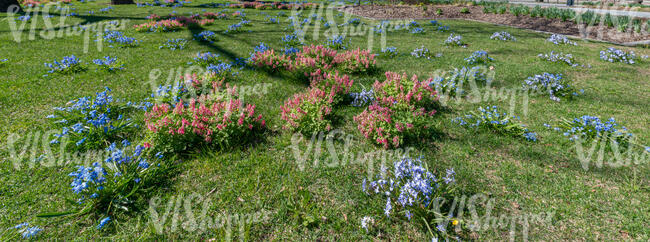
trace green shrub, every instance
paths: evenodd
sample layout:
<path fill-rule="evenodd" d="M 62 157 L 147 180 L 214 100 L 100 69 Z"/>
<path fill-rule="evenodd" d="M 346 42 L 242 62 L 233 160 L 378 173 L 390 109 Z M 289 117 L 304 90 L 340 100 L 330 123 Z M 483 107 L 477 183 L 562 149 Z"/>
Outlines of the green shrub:
<path fill-rule="evenodd" d="M 539 6 L 535 6 L 530 13 L 530 16 L 533 17 L 541 17 L 543 15 L 544 9 Z"/>
<path fill-rule="evenodd" d="M 467 7 L 463 7 L 460 11 L 460 13 L 466 14 L 471 12 L 470 11 Z"/>

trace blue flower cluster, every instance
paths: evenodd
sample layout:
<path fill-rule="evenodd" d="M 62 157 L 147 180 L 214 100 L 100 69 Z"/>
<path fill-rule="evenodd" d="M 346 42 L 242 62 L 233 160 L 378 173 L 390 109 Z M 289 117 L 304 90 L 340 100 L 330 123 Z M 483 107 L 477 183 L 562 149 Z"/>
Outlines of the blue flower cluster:
<path fill-rule="evenodd" d="M 246 26 L 250 25 L 250 21 L 246 20 L 241 20 L 241 21 L 235 24 L 229 26 L 225 33 L 236 33 L 244 31 L 241 29 L 245 26 Z"/>
<path fill-rule="evenodd" d="M 434 27 L 438 27 L 435 29 L 440 32 L 445 32 L 450 30 L 449 26 L 443 25 L 439 22 L 435 20 L 431 20 L 430 22 Z"/>
<path fill-rule="evenodd" d="M 39 232 L 43 230 L 38 227 L 38 226 L 29 227 L 30 225 L 29 223 L 25 222 L 12 227 L 17 230 L 18 230 L 19 233 L 22 233 L 22 237 L 23 239 L 27 239 L 36 238 Z"/>
<path fill-rule="evenodd" d="M 226 78 L 227 77 L 231 77 L 237 75 L 237 72 L 233 72 L 232 66 L 233 65 L 228 63 L 222 62 L 216 64 L 211 64 L 205 69 L 209 72 L 212 73 L 217 76 Z"/>
<path fill-rule="evenodd" d="M 504 41 L 516 41 L 516 38 L 509 33 L 504 31 L 500 32 L 497 32 L 493 33 L 493 35 L 489 38 L 493 40 L 495 40 L 496 39 Z"/>
<path fill-rule="evenodd" d="M 617 49 L 612 47 L 611 47 L 606 50 L 602 51 L 600 51 L 600 59 L 603 60 L 613 63 L 616 62 L 620 62 L 628 64 L 635 64 L 636 55 L 632 50 L 628 53 L 622 50 Z"/>
<path fill-rule="evenodd" d="M 450 195 L 451 187 L 456 181 L 455 177 L 456 173 L 453 169 L 447 169 L 445 176 L 437 177 L 425 167 L 420 157 L 415 159 L 405 157 L 400 160 L 394 162 L 392 172 L 389 173 L 388 169 L 382 167 L 382 173 L 377 180 L 368 182 L 364 179 L 362 183 L 362 189 L 365 194 L 380 194 L 386 197 L 386 204 L 384 210 L 384 215 L 389 218 L 393 212 L 397 214 L 403 214 L 408 220 L 412 220 L 414 216 L 419 216 L 414 220 L 426 219 L 431 210 L 435 209 L 434 201 L 439 201 L 447 195 Z M 444 226 L 439 231 L 444 233 Z M 398 208 L 404 212 L 397 212 Z"/>
<path fill-rule="evenodd" d="M 271 49 L 270 46 L 269 46 L 263 42 L 260 42 L 259 45 L 254 47 L 253 52 L 250 53 L 250 57 L 247 60 L 247 62 L 251 60 L 255 55 L 257 53 L 261 53 Z"/>
<path fill-rule="evenodd" d="M 539 54 L 538 57 L 545 60 L 555 63 L 564 63 L 573 67 L 581 66 L 579 64 L 575 63 L 574 57 L 570 54 L 558 53 L 551 51 L 550 53 L 546 54 Z"/>
<path fill-rule="evenodd" d="M 462 36 L 458 35 L 454 35 L 453 32 L 444 42 L 445 45 L 450 46 L 463 46 L 464 48 L 464 45 L 462 41 Z"/>
<path fill-rule="evenodd" d="M 217 41 L 217 37 L 215 33 L 211 31 L 207 30 L 203 31 L 198 34 L 195 34 L 194 37 L 200 41 L 206 41 L 204 42 L 214 43 L 214 41 Z"/>
<path fill-rule="evenodd" d="M 582 117 L 564 121 L 559 127 L 555 128 L 556 131 L 562 132 L 564 136 L 569 138 L 570 142 L 578 138 L 589 141 L 595 138 L 605 138 L 612 139 L 620 143 L 627 143 L 627 139 L 633 136 L 624 126 L 620 126 L 613 117 L 605 122 L 601 121 L 599 117 L 594 116 L 584 115 Z M 551 128 L 551 125 L 545 124 L 546 127 Z"/>
<path fill-rule="evenodd" d="M 408 28 L 412 28 L 419 27 L 420 26 L 418 22 L 416 21 L 411 21 L 408 25 L 407 24 Z"/>
<path fill-rule="evenodd" d="M 202 52 L 197 52 L 197 56 L 193 58 L 194 62 L 195 63 L 202 66 L 207 66 L 211 64 L 216 64 L 220 62 L 219 58 L 219 54 L 212 53 L 210 52 L 200 53 Z"/>
<path fill-rule="evenodd" d="M 109 56 L 105 56 L 104 58 L 98 59 L 93 60 L 93 63 L 99 67 L 103 69 L 111 72 L 117 70 L 123 70 L 124 68 L 124 64 L 120 63 L 117 59 L 118 58 L 113 58 Z"/>
<path fill-rule="evenodd" d="M 356 107 L 360 107 L 365 106 L 375 101 L 374 95 L 374 91 L 372 89 L 368 90 L 365 90 L 365 89 L 358 93 L 350 93 L 350 96 L 354 99 L 351 103 L 352 106 Z"/>
<path fill-rule="evenodd" d="M 96 93 L 95 97 L 88 96 L 69 101 L 66 107 L 55 107 L 56 114 L 49 115 L 47 118 L 52 119 L 60 119 L 54 122 L 63 125 L 61 133 L 53 135 L 56 137 L 49 143 L 54 144 L 60 143 L 61 139 L 65 137 L 69 137 L 74 142 L 77 147 L 82 147 L 87 140 L 100 143 L 102 141 L 111 139 L 126 131 L 127 128 L 134 127 L 134 125 L 130 118 L 123 117 L 130 108 L 146 111 L 152 104 L 148 102 L 144 102 L 137 104 L 129 102 L 125 104 L 118 103 L 110 93 L 111 89 L 107 87 L 103 92 Z"/>
<path fill-rule="evenodd" d="M 265 19 L 265 23 L 272 24 L 279 24 L 279 18 L 277 17 L 266 16 Z"/>
<path fill-rule="evenodd" d="M 94 208 L 103 207 L 109 210 L 100 212 L 111 214 L 110 209 L 116 207 L 106 203 L 113 203 L 116 197 L 128 197 L 141 188 L 135 184 L 142 184 L 144 178 L 147 182 L 154 178 L 156 173 L 152 172 L 160 167 L 163 156 L 160 152 L 150 157 L 144 145 L 138 145 L 134 147 L 128 140 L 122 140 L 119 144 L 115 142 L 111 143 L 106 149 L 107 155 L 102 161 L 94 162 L 90 167 L 78 166 L 76 171 L 69 173 L 72 178 L 71 187 L 71 191 L 79 197 L 78 204 L 84 204 L 88 208 Z M 99 222 L 97 229 L 103 228 L 111 220 L 109 216 Z M 148 160 L 148 158 L 152 158 L 153 162 Z"/>
<path fill-rule="evenodd" d="M 537 141 L 537 134 L 534 132 L 530 132 L 525 126 L 519 122 L 519 117 L 509 115 L 505 112 L 501 113 L 496 106 L 488 106 L 484 108 L 479 106 L 479 113 L 473 112 L 462 117 L 453 118 L 451 122 L 457 123 L 461 126 L 471 127 L 477 129 L 481 128 L 516 137 L 522 137 L 529 141 Z"/>
<path fill-rule="evenodd" d="M 481 68 L 477 66 L 469 68 L 464 67 L 450 71 L 447 75 L 434 77 L 429 85 L 431 87 L 437 91 L 439 95 L 448 95 L 446 96 L 463 95 L 464 91 L 462 88 L 465 83 L 471 82 L 475 82 L 488 81 L 486 73 L 481 71 Z"/>
<path fill-rule="evenodd" d="M 44 63 L 45 66 L 49 68 L 48 73 L 61 73 L 65 74 L 79 72 L 85 70 L 85 68 L 81 60 L 74 55 L 66 56 L 60 61 L 56 60 L 52 63 Z"/>
<path fill-rule="evenodd" d="M 31 16 L 29 15 L 25 15 L 17 17 L 17 20 L 25 22 L 25 21 L 29 21 L 31 18 Z"/>
<path fill-rule="evenodd" d="M 78 166 L 77 172 L 72 172 L 68 175 L 74 178 L 70 185 L 72 190 L 75 194 L 79 194 L 88 191 L 93 191 L 89 197 L 90 198 L 95 198 L 99 195 L 94 191 L 100 191 L 104 189 L 103 185 L 106 181 L 106 172 L 99 162 L 94 162 L 91 167 Z M 85 200 L 86 198 L 82 196 L 81 201 Z"/>
<path fill-rule="evenodd" d="M 384 32 L 386 28 L 386 27 L 390 25 L 390 21 L 384 20 L 377 25 L 372 28 L 375 33 L 379 34 Z"/>
<path fill-rule="evenodd" d="M 111 221 L 110 217 L 105 217 L 107 218 L 102 219 L 99 224 L 98 224 L 96 228 L 99 229 L 101 229 L 107 224 Z"/>
<path fill-rule="evenodd" d="M 296 32 L 293 33 L 289 34 L 288 34 L 283 37 L 282 38 L 283 43 L 284 41 L 285 46 L 290 47 L 296 47 L 300 46 L 304 44 L 302 39 L 299 37 L 300 33 Z"/>
<path fill-rule="evenodd" d="M 425 32 L 426 31 L 422 28 L 420 27 L 416 27 L 412 29 L 411 29 L 410 33 L 415 34 L 424 34 Z"/>
<path fill-rule="evenodd" d="M 554 34 L 549 37 L 548 41 L 553 43 L 557 45 L 564 44 L 572 45 L 577 46 L 577 43 L 570 40 L 566 37 L 567 36 L 556 34 Z"/>
<path fill-rule="evenodd" d="M 398 51 L 397 51 L 396 47 L 386 47 L 381 50 L 382 54 L 387 57 L 392 58 L 396 57 L 398 55 Z"/>
<path fill-rule="evenodd" d="M 419 48 L 414 49 L 411 53 L 411 55 L 417 58 L 423 58 L 430 59 L 434 57 L 432 53 L 429 50 L 429 49 L 423 46 L 422 46 Z M 436 55 L 436 57 L 440 57 L 441 55 L 441 53 L 440 53 Z"/>
<path fill-rule="evenodd" d="M 110 12 L 108 11 L 115 9 L 111 6 L 109 6 L 105 8 L 102 8 L 98 11 L 100 12 L 104 12 L 102 13 Z"/>
<path fill-rule="evenodd" d="M 327 38 L 325 45 L 327 47 L 331 49 L 342 50 L 348 49 L 347 48 L 347 44 L 345 43 L 345 39 L 346 39 L 344 35 L 334 35 L 332 36 Z"/>
<path fill-rule="evenodd" d="M 563 78 L 561 74 L 551 74 L 546 72 L 536 76 L 528 77 L 523 85 L 524 90 L 533 90 L 539 92 L 547 92 L 549 95 L 551 100 L 559 102 L 561 97 L 569 97 L 578 96 L 578 94 L 570 84 Z M 584 92 L 581 89 L 580 92 Z"/>
<path fill-rule="evenodd" d="M 184 83 L 181 81 L 179 81 L 174 84 L 161 85 L 151 94 L 151 98 L 153 98 L 156 103 L 166 103 L 172 105 L 172 106 L 179 102 L 182 98 L 188 91 L 185 87 Z"/>
<path fill-rule="evenodd" d="M 160 46 L 159 45 L 159 49 L 164 49 L 162 48 L 173 50 L 179 49 L 182 50 L 188 42 L 186 39 L 179 38 L 177 39 L 168 39 L 164 45 Z"/>
<path fill-rule="evenodd" d="M 8 62 L 8 59 L 4 58 L 6 59 L 0 59 L 0 65 L 4 64 L 4 63 Z"/>
<path fill-rule="evenodd" d="M 482 64 L 487 64 L 492 61 L 493 61 L 493 58 L 489 57 L 488 53 L 486 51 L 480 50 L 479 51 L 475 51 L 471 56 L 464 59 L 469 65 Z"/>
<path fill-rule="evenodd" d="M 360 24 L 361 24 L 361 19 L 359 18 L 350 18 L 352 19 L 348 20 L 347 24 L 356 26 Z"/>
<path fill-rule="evenodd" d="M 102 33 L 99 34 L 103 36 L 104 41 L 110 44 L 109 47 L 113 48 L 112 44 L 115 44 L 121 47 L 134 47 L 138 45 L 139 45 L 140 41 L 135 39 L 135 38 L 123 36 L 125 35 L 121 32 L 117 31 L 106 30 Z"/>

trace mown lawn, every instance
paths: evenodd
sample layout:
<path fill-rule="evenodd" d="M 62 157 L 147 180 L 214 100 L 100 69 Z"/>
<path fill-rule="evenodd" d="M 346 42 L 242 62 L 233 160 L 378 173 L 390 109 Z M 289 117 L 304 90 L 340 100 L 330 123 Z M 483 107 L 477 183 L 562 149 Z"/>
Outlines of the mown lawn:
<path fill-rule="evenodd" d="M 433 117 L 438 134 L 407 145 L 413 148 L 411 156 L 421 156 L 430 169 L 442 173 L 448 168 L 455 168 L 457 184 L 455 195 L 485 194 L 495 199 L 493 215 L 507 215 L 553 213 L 552 223 L 531 224 L 526 237 L 531 240 L 610 240 L 631 239 L 646 240 L 650 238 L 650 171 L 648 163 L 618 168 L 582 168 L 573 144 L 560 133 L 547 129 L 544 125 L 587 115 L 597 116 L 605 120 L 611 117 L 635 134 L 638 144 L 648 144 L 650 139 L 650 78 L 650 59 L 631 65 L 599 60 L 599 52 L 613 44 L 578 41 L 578 46 L 556 45 L 547 41 L 548 35 L 525 30 L 459 20 L 441 20 L 450 32 L 439 32 L 426 21 L 420 20 L 426 33 L 419 35 L 401 31 L 386 33 L 386 46 L 395 46 L 400 54 L 395 58 L 377 57 L 378 71 L 370 75 L 353 75 L 355 92 L 370 88 L 376 80 L 384 80 L 384 71 L 403 72 L 425 78 L 435 72 L 466 66 L 464 59 L 477 50 L 486 50 L 494 60 L 495 79 L 492 90 L 519 88 L 527 77 L 545 72 L 562 74 L 585 93 L 572 100 L 552 101 L 546 96 L 531 96 L 524 114 L 523 97 L 517 97 L 514 112 L 530 130 L 537 132 L 539 141 L 532 142 L 487 132 L 475 132 L 452 123 L 452 119 L 481 107 L 496 105 L 508 111 L 510 98 L 489 98 L 476 102 L 452 102 Z M 426 228 L 402 218 L 382 218 L 385 198 L 363 194 L 360 184 L 370 171 L 378 172 L 380 165 L 345 164 L 328 167 L 323 164 L 332 155 L 323 143 L 319 164 L 309 163 L 300 169 L 291 145 L 293 133 L 283 130 L 280 109 L 284 101 L 307 88 L 308 83 L 243 67 L 232 84 L 241 85 L 269 84 L 268 93 L 247 97 L 246 102 L 255 104 L 269 128 L 261 142 L 224 150 L 205 150 L 184 158 L 176 174 L 151 194 L 160 200 L 156 211 L 161 217 L 169 200 L 194 194 L 209 198 L 207 213 L 211 216 L 268 212 L 268 220 L 243 224 L 245 240 L 431 240 Z M 282 37 L 294 31 L 287 18 L 291 10 L 243 10 L 252 23 L 243 33 L 223 34 L 229 25 L 239 22 L 235 19 L 219 20 L 203 29 L 217 32 L 219 40 L 211 44 L 193 40 L 193 35 L 201 31 L 196 29 L 165 33 L 138 33 L 130 26 L 145 22 L 148 14 L 216 12 L 224 8 L 199 7 L 207 1 L 195 1 L 178 8 L 118 6 L 106 13 L 98 13 L 99 9 L 108 6 L 108 0 L 100 0 L 88 3 L 73 3 L 79 16 L 67 17 L 66 24 L 128 19 L 128 25 L 122 32 L 141 41 L 140 46 L 132 48 L 109 48 L 106 43 L 99 52 L 92 33 L 86 54 L 83 36 L 65 36 L 58 38 L 28 40 L 29 24 L 20 42 L 16 42 L 5 13 L 0 15 L 0 59 L 9 59 L 0 69 L 0 137 L 4 145 L 11 133 L 24 138 L 37 131 L 44 132 L 54 127 L 45 117 L 70 100 L 111 88 L 116 98 L 138 101 L 150 96 L 153 88 L 166 83 L 169 72 L 187 68 L 198 51 L 218 53 L 226 61 L 248 58 L 254 47 L 263 42 L 278 50 L 282 48 Z M 7 149 L 2 149 L 0 171 L 0 226 L 3 237 L 17 239 L 10 228 L 24 221 L 42 228 L 39 239 L 121 239 L 125 240 L 180 239 L 186 240 L 213 239 L 239 238 L 239 226 L 189 231 L 166 224 L 161 234 L 155 230 L 149 201 L 139 201 L 129 212 L 116 217 L 102 230 L 95 229 L 100 214 L 51 218 L 35 218 L 40 213 L 71 210 L 74 206 L 66 201 L 78 199 L 71 191 L 69 173 L 75 170 L 74 164 L 28 167 L 31 149 L 22 161 L 24 165 L 16 169 Z M 364 108 L 344 105 L 336 110 L 335 128 L 354 137 L 349 154 L 363 154 L 383 149 L 364 140 L 352 118 Z M 48 74 L 44 63 L 73 54 L 90 65 L 87 71 L 68 75 Z M 574 54 L 577 62 L 592 68 L 574 67 L 540 60 L 537 55 L 552 51 Z M 95 69 L 90 61 L 108 55 L 123 61 L 126 69 L 112 73 Z M 463 239 L 504 240 L 509 238 L 508 228 L 462 233 Z M 412 57 L 409 53 L 422 45 L 443 56 L 429 60 Z M 190 41 L 183 50 L 158 49 L 167 39 L 184 38 Z M 462 35 L 467 48 L 446 47 L 442 44 L 451 32 Z M 360 36 L 348 36 L 350 48 L 368 48 L 368 33 Z M 489 40 L 496 31 L 507 31 L 518 39 L 515 43 Z M 369 233 L 359 226 L 363 216 L 373 216 L 377 222 Z M 276 17 L 280 11 L 288 15 L 280 17 L 280 24 L 266 24 L 262 12 Z M 323 44 L 323 28 L 317 40 L 309 29 L 305 43 Z M 650 49 L 617 47 L 641 56 L 650 54 Z M 380 34 L 374 34 L 373 53 L 380 53 Z M 334 148 L 340 155 L 344 149 L 343 142 L 334 142 Z M 524 237 L 521 225 L 516 230 L 517 241 Z M 335 11 L 333 15 L 340 25 L 345 19 Z M 195 214 L 199 214 L 202 206 L 194 200 Z M 163 74 L 152 80 L 152 69 Z M 45 27 L 40 17 L 37 29 Z M 312 14 L 305 9 L 303 18 Z M 306 150 L 304 140 L 300 152 Z"/>

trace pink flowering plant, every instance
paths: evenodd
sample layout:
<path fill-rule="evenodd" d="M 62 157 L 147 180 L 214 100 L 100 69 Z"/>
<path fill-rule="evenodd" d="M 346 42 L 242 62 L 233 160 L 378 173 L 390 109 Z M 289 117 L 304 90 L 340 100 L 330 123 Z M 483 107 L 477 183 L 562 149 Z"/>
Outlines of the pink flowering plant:
<path fill-rule="evenodd" d="M 255 115 L 255 105 L 248 104 L 244 105 L 240 100 L 236 99 L 224 100 L 226 99 L 213 98 L 208 95 L 204 95 L 197 98 L 192 98 L 187 105 L 182 100 L 174 106 L 167 104 L 158 104 L 153 106 L 150 112 L 145 113 L 146 136 L 147 144 L 152 146 L 154 150 L 166 153 L 178 153 L 187 152 L 205 145 L 224 148 L 250 141 L 258 134 L 260 134 L 265 126 L 265 122 L 260 115 Z"/>
<path fill-rule="evenodd" d="M 386 80 L 383 82 L 376 81 L 373 85 L 373 89 L 375 90 L 375 97 L 380 104 L 386 106 L 412 106 L 418 108 L 424 108 L 431 111 L 438 99 L 437 93 L 432 85 L 430 85 L 431 79 L 424 81 L 419 81 L 417 76 L 415 74 L 409 79 L 406 74 L 400 74 L 392 72 L 385 72 Z"/>
<path fill-rule="evenodd" d="M 294 55 L 281 55 L 272 50 L 268 50 L 256 53 L 251 58 L 250 64 L 263 70 L 276 71 L 280 66 L 284 70 L 307 77 L 316 75 L 318 70 L 321 72 L 338 71 L 348 74 L 361 73 L 366 73 L 376 69 L 376 64 L 375 55 L 366 50 L 356 50 L 341 52 L 327 48 L 321 45 L 312 45 L 308 46 L 303 46 L 301 50 Z"/>
<path fill-rule="evenodd" d="M 318 88 L 310 88 L 308 92 L 296 94 L 290 99 L 285 102 L 281 109 L 282 111 L 281 118 L 286 121 L 284 128 L 289 130 L 301 132 L 304 134 L 310 134 L 314 132 L 325 131 L 329 131 L 331 128 L 331 122 L 329 119 L 332 112 L 334 96 L 333 88 L 331 92 L 324 91 Z"/>
<path fill-rule="evenodd" d="M 272 48 L 268 50 L 254 53 L 250 60 L 249 64 L 259 69 L 269 72 L 275 72 L 281 69 L 284 69 L 286 65 L 288 65 L 290 58 L 287 56 L 274 51 Z"/>
<path fill-rule="evenodd" d="M 358 129 L 364 136 L 372 142 L 382 146 L 385 148 L 398 147 L 403 144 L 406 140 L 426 136 L 432 127 L 430 123 L 430 119 L 436 112 L 433 108 L 437 101 L 437 96 L 435 91 L 427 81 L 423 82 L 419 81 L 415 75 L 408 79 L 405 73 L 401 75 L 396 73 L 387 72 L 385 82 L 376 82 L 373 86 L 375 102 L 364 110 L 362 113 L 354 117 L 354 121 L 358 123 Z"/>
<path fill-rule="evenodd" d="M 333 73 L 327 73 L 320 75 L 320 69 L 317 74 L 311 78 L 311 88 L 317 88 L 335 94 L 335 104 L 342 100 L 342 98 L 349 93 L 350 89 L 354 82 L 348 75 L 341 75 L 337 72 Z"/>
<path fill-rule="evenodd" d="M 178 20 L 172 20 L 166 19 L 168 20 L 161 20 L 153 22 L 149 22 L 137 25 L 134 26 L 135 30 L 139 32 L 171 32 L 179 30 L 186 26 L 186 25 L 182 23 Z"/>

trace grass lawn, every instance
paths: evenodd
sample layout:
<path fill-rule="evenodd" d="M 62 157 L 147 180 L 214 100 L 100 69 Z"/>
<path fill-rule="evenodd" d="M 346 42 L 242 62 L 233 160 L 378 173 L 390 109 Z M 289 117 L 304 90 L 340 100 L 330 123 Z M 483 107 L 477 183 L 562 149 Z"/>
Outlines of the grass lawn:
<path fill-rule="evenodd" d="M 537 133 L 537 142 L 462 127 L 450 120 L 482 107 L 495 105 L 506 111 L 511 105 L 509 97 L 485 98 L 478 102 L 451 102 L 431 117 L 437 134 L 407 144 L 413 157 L 421 156 L 428 169 L 442 175 L 449 167 L 456 171 L 456 196 L 482 194 L 494 199 L 493 216 L 552 213 L 551 223 L 531 223 L 525 232 L 521 224 L 515 228 L 515 239 L 546 240 L 650 240 L 650 169 L 647 152 L 645 164 L 614 168 L 608 167 L 583 169 L 572 141 L 543 125 L 588 115 L 606 120 L 612 117 L 636 136 L 638 144 L 650 144 L 650 59 L 642 60 L 639 56 L 650 55 L 650 50 L 577 40 L 577 45 L 556 45 L 546 40 L 550 35 L 530 31 L 462 20 L 441 20 L 451 31 L 439 32 L 427 21 L 419 20 L 425 34 L 412 34 L 407 31 L 387 32 L 386 46 L 395 46 L 399 54 L 393 59 L 379 54 L 376 64 L 379 70 L 370 74 L 353 75 L 352 92 L 369 89 L 376 80 L 385 81 L 384 71 L 392 71 L 427 78 L 437 71 L 468 66 L 465 59 L 478 50 L 486 50 L 493 59 L 495 77 L 490 90 L 480 89 L 483 95 L 491 90 L 520 88 L 527 77 L 546 72 L 561 74 L 584 93 L 572 100 L 552 101 L 547 95 L 531 96 L 527 103 L 517 96 L 514 111 L 528 129 Z M 320 153 L 307 151 L 304 139 L 299 148 L 301 153 L 318 154 L 320 163 L 314 165 L 312 156 L 301 170 L 292 147 L 293 132 L 282 129 L 281 107 L 286 100 L 308 88 L 308 82 L 247 67 L 237 69 L 238 75 L 229 83 L 244 86 L 266 84 L 269 92 L 247 96 L 244 102 L 256 105 L 256 113 L 262 114 L 268 128 L 260 141 L 225 149 L 208 148 L 177 158 L 182 160 L 173 174 L 130 206 L 128 211 L 111 215 L 111 222 L 102 229 L 95 228 L 106 214 L 93 212 L 77 216 L 37 218 L 38 213 L 72 211 L 79 196 L 71 191 L 69 173 L 76 170 L 74 164 L 29 167 L 31 150 L 20 160 L 22 166 L 16 170 L 8 148 L 0 150 L 0 234 L 4 240 L 21 238 L 12 227 L 26 221 L 41 228 L 38 239 L 197 240 L 217 239 L 274 240 L 431 240 L 428 228 L 401 216 L 384 217 L 385 198 L 363 194 L 361 184 L 371 170 L 377 172 L 381 167 L 354 163 L 325 166 L 331 154 L 324 143 Z M 211 1 L 198 0 L 176 8 L 152 6 L 119 5 L 104 14 L 98 10 L 108 6 L 108 0 L 98 0 L 87 3 L 73 2 L 77 15 L 65 18 L 66 25 L 129 20 L 123 34 L 141 41 L 140 46 L 129 48 L 109 47 L 105 42 L 100 52 L 91 33 L 88 51 L 84 51 L 84 36 L 65 36 L 50 39 L 40 38 L 39 31 L 46 27 L 40 14 L 36 26 L 36 38 L 28 40 L 31 21 L 27 25 L 19 42 L 15 41 L 9 22 L 24 23 L 6 18 L 6 13 L 0 14 L 0 59 L 8 59 L 0 68 L 0 138 L 6 144 L 11 134 L 24 139 L 35 132 L 45 132 L 56 127 L 45 117 L 74 98 L 93 95 L 109 86 L 115 98 L 138 102 L 150 96 L 157 85 L 166 84 L 169 73 L 188 69 L 197 52 L 214 52 L 227 62 L 248 58 L 261 41 L 278 51 L 285 47 L 281 39 L 294 31 L 288 18 L 292 10 L 261 10 L 198 6 Z M 235 18 L 216 20 L 214 25 L 163 33 L 137 32 L 132 25 L 148 22 L 146 16 L 153 14 L 217 12 L 225 8 L 228 15 L 240 9 L 253 24 L 240 33 L 224 33 L 228 26 L 240 22 Z M 171 214 L 160 234 L 156 229 L 151 197 L 156 199 L 155 215 L 162 217 L 169 202 L 185 201 L 197 217 L 204 207 L 193 195 L 206 198 L 205 212 L 212 218 L 246 214 L 250 222 L 190 231 L 184 202 L 177 211 L 178 225 L 172 225 Z M 348 150 L 343 142 L 334 142 L 334 151 L 363 154 L 384 150 L 363 137 L 353 118 L 366 108 L 343 104 L 335 109 L 333 127 L 354 138 Z M 70 74 L 50 74 L 44 64 L 74 54 L 88 65 L 87 71 Z M 491 228 L 478 231 L 463 231 L 457 234 L 463 240 L 505 240 L 510 238 L 509 228 Z M 638 64 L 607 63 L 599 58 L 599 52 L 609 47 L 636 52 Z M 575 67 L 541 60 L 537 55 L 552 51 L 573 54 L 577 63 L 590 67 Z M 97 69 L 91 61 L 106 56 L 115 57 L 124 63 L 124 69 L 111 72 Z M 349 49 L 368 48 L 368 35 L 348 36 Z M 187 38 L 188 44 L 181 50 L 160 49 L 167 39 Z M 462 36 L 467 48 L 447 47 L 442 44 L 452 32 Z M 430 59 L 412 57 L 409 52 L 422 46 L 443 56 Z M 215 31 L 218 41 L 212 43 L 196 41 L 193 36 L 204 30 Z M 517 38 L 516 43 L 490 40 L 492 33 L 505 30 Z M 321 22 L 320 36 L 315 40 L 312 27 L 307 31 L 306 44 L 325 44 Z M 369 232 L 361 228 L 361 218 L 371 216 L 376 220 Z M 380 34 L 373 34 L 372 53 L 381 54 Z M 279 16 L 280 24 L 265 24 L 265 14 Z M 333 18 L 341 25 L 346 19 L 334 11 Z M 53 13 L 51 20 L 55 25 L 62 18 Z M 265 213 L 261 222 L 249 219 Z M 45 146 L 37 144 L 36 158 Z M 478 210 L 484 214 L 487 205 L 481 204 Z M 309 10 L 303 10 L 303 17 L 310 16 Z M 378 24 L 363 19 L 370 27 Z M 143 130 L 135 136 L 142 140 Z"/>

